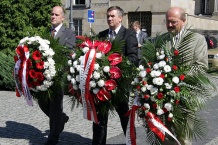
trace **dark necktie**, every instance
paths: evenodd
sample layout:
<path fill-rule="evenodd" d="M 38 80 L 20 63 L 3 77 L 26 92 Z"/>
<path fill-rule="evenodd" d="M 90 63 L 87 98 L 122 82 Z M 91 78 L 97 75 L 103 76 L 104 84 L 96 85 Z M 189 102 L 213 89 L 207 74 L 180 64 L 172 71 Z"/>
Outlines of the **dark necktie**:
<path fill-rule="evenodd" d="M 111 30 L 109 34 L 110 34 L 110 39 L 113 40 L 115 39 L 116 33 L 116 32 Z"/>
<path fill-rule="evenodd" d="M 52 28 L 51 37 L 54 38 L 56 30 L 54 28 L 53 30 Z"/>

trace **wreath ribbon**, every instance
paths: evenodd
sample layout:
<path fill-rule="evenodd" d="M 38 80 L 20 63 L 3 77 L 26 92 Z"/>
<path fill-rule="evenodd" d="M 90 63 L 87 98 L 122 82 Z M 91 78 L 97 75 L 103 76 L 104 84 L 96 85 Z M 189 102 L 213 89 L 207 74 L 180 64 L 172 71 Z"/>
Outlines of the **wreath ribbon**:
<path fill-rule="evenodd" d="M 14 71 L 14 76 L 16 87 L 16 94 L 18 97 L 22 96 L 22 93 L 24 96 L 26 101 L 29 106 L 33 106 L 32 95 L 31 96 L 30 92 L 27 82 L 26 78 L 27 72 L 27 61 L 29 58 L 29 51 L 27 47 L 22 46 L 23 51 L 19 51 L 22 53 L 18 56 L 18 59 L 15 64 Z M 19 78 L 21 78 L 21 85 L 19 79 Z M 23 73 L 19 74 L 19 72 L 20 71 Z M 23 57 L 22 58 L 21 60 L 21 55 L 22 56 L 25 56 Z M 16 52 L 18 51 L 16 48 Z M 22 76 L 19 76 L 20 75 Z"/>
<path fill-rule="evenodd" d="M 94 49 L 90 49 L 85 55 L 85 56 L 81 62 L 80 77 L 80 83 L 81 95 L 83 107 L 83 116 L 84 118 L 92 121 L 98 124 L 98 122 L 96 110 L 94 104 L 92 95 L 90 93 L 90 89 L 89 91 L 90 85 L 91 84 L 89 84 L 92 72 L 94 69 L 95 60 L 96 54 L 96 50 Z"/>
<path fill-rule="evenodd" d="M 163 142 L 165 138 L 165 133 L 169 134 L 171 137 L 175 139 L 178 144 L 179 145 L 181 145 L 179 141 L 177 139 L 164 125 L 159 118 L 156 117 L 153 113 L 149 112 L 147 112 L 145 119 L 146 119 L 148 126 Z M 135 113 L 137 109 L 141 106 L 138 100 L 138 96 L 136 96 L 134 100 L 134 102 L 131 110 L 128 111 L 126 115 L 129 115 L 129 120 L 126 132 L 126 145 L 136 145 L 135 121 Z"/>

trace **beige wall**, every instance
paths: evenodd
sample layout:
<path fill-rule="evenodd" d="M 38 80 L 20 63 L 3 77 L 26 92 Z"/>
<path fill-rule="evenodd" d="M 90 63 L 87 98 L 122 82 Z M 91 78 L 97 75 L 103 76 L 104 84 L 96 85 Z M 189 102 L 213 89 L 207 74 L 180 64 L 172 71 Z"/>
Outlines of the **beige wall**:
<path fill-rule="evenodd" d="M 95 21 L 91 26 L 95 33 L 97 33 L 107 28 L 108 28 L 107 22 L 106 19 L 106 10 L 111 6 L 117 5 L 124 9 L 125 15 L 123 19 L 123 25 L 128 28 L 128 12 L 132 12 L 139 11 L 137 12 L 150 11 L 152 14 L 152 23 L 151 21 L 152 27 L 152 36 L 154 36 L 159 32 L 166 32 L 165 19 L 165 11 L 172 6 L 179 6 L 181 7 L 188 13 L 187 20 L 189 26 L 192 26 L 193 29 L 208 30 L 218 30 L 218 21 L 215 19 L 197 16 L 194 15 L 196 6 L 195 4 L 195 0 L 93 0 L 91 4 L 91 9 L 95 11 Z M 87 21 L 87 9 L 82 9 L 84 10 L 73 10 L 73 18 L 83 18 L 83 34 L 89 34 L 90 30 L 90 25 Z M 66 15 L 66 18 L 69 18 L 69 9 Z M 66 20 L 67 24 L 70 22 Z M 195 11 L 199 11 L 199 7 L 198 9 Z M 65 0 L 61 1 L 65 2 Z M 196 5 L 199 6 L 201 5 Z"/>

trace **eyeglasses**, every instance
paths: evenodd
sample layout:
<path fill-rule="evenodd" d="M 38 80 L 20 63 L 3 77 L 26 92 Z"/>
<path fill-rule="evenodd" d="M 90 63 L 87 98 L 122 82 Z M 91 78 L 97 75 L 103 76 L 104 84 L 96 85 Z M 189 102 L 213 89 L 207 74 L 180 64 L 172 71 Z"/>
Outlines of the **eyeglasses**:
<path fill-rule="evenodd" d="M 179 21 L 173 21 L 165 20 L 165 23 L 168 24 L 176 25 L 178 22 Z"/>

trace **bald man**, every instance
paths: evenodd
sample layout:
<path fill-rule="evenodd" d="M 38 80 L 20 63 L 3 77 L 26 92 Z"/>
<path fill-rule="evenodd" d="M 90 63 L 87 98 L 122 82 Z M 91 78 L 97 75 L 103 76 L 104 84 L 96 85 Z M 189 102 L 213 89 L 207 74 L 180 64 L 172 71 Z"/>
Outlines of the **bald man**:
<path fill-rule="evenodd" d="M 59 141 L 59 136 L 62 131 L 63 131 L 65 123 L 69 120 L 69 118 L 63 111 L 63 98 L 64 94 L 63 89 L 61 85 L 54 82 L 54 83 L 51 88 L 51 90 L 52 88 L 54 93 L 51 99 L 46 101 L 44 99 L 40 99 L 38 100 L 39 106 L 41 109 L 49 118 L 50 134 L 49 132 L 47 143 L 46 141 L 45 145 L 56 145 Z M 76 39 L 75 34 L 75 32 L 67 28 L 63 25 L 64 17 L 64 9 L 60 6 L 56 6 L 52 8 L 51 15 L 51 21 L 52 27 L 50 33 L 51 31 L 51 36 L 58 40 L 60 44 L 65 46 L 70 49 L 72 49 L 75 44 Z"/>
<path fill-rule="evenodd" d="M 191 74 L 195 72 L 200 72 L 198 71 L 204 72 L 207 70 L 208 66 L 208 61 L 207 44 L 204 36 L 201 35 L 197 33 L 194 33 L 186 29 L 186 16 L 185 12 L 182 8 L 178 7 L 170 7 L 166 13 L 166 25 L 168 32 L 170 35 L 172 39 L 170 39 L 169 43 L 167 43 L 169 48 L 175 47 L 173 48 L 180 50 L 181 47 L 179 46 L 178 42 L 182 41 L 181 36 L 184 36 L 192 34 L 194 40 L 189 43 L 185 44 L 184 48 L 189 48 L 191 49 L 187 51 L 190 52 L 182 58 L 192 58 L 191 60 L 187 62 L 187 65 L 191 65 L 191 69 L 189 73 Z M 192 140 L 188 139 L 186 136 L 183 138 L 177 136 L 177 137 L 182 145 L 192 145 Z M 175 134 L 175 132 L 173 132 L 173 126 L 174 126 L 172 122 L 167 121 L 166 124 L 165 124 L 170 131 Z M 165 145 L 175 144 L 178 144 L 171 141 L 169 141 L 167 138 L 163 144 Z"/>
<path fill-rule="evenodd" d="M 176 42 L 178 42 L 182 40 L 180 38 L 183 34 L 183 36 L 193 34 L 193 36 L 194 40 L 190 43 L 186 44 L 186 45 L 192 49 L 189 51 L 189 55 L 185 56 L 186 57 L 194 58 L 192 60 L 187 63 L 187 64 L 192 66 L 192 70 L 190 70 L 194 72 L 197 71 L 203 71 L 207 70 L 208 66 L 208 61 L 207 44 L 205 38 L 205 37 L 200 34 L 191 32 L 185 28 L 186 22 L 186 16 L 185 12 L 182 8 L 178 7 L 172 7 L 167 11 L 166 16 L 166 26 L 168 31 L 173 39 L 172 39 L 174 44 L 174 47 L 179 50 L 180 49 Z"/>

